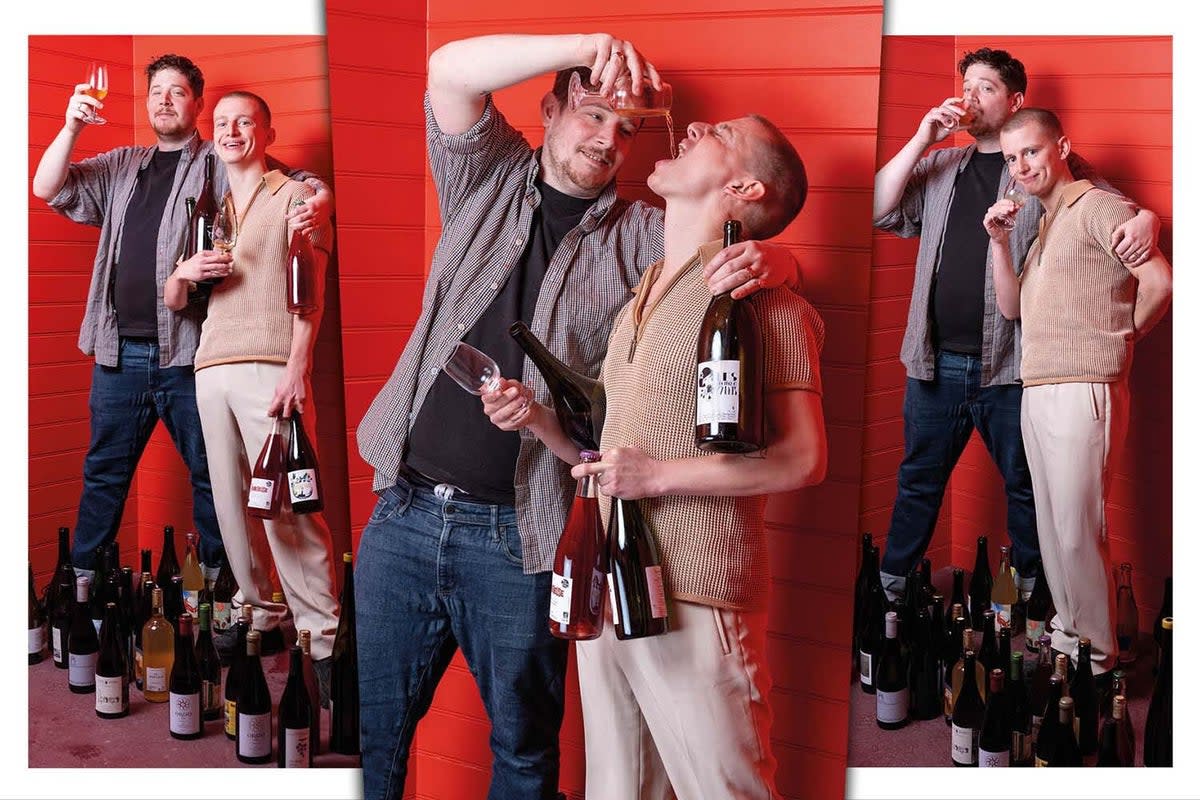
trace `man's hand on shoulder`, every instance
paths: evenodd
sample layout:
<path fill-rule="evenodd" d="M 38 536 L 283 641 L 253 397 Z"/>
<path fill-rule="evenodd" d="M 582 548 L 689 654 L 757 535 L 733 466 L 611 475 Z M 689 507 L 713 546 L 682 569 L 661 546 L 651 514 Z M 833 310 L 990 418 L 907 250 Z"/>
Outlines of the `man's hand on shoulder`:
<path fill-rule="evenodd" d="M 705 267 L 704 274 L 711 292 L 715 295 L 730 291 L 735 299 L 741 299 L 763 289 L 768 289 L 786 285 L 798 292 L 802 287 L 799 265 L 790 251 L 784 246 L 769 242 L 749 240 L 736 243 L 719 251 Z"/>

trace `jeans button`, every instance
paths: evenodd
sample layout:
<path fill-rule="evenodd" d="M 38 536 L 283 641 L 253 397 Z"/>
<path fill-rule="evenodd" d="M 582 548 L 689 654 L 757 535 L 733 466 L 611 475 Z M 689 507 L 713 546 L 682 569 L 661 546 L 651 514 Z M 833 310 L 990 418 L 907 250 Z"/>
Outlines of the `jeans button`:
<path fill-rule="evenodd" d="M 452 514 L 456 512 L 456 507 L 452 505 L 447 505 L 445 508 L 445 513 Z"/>

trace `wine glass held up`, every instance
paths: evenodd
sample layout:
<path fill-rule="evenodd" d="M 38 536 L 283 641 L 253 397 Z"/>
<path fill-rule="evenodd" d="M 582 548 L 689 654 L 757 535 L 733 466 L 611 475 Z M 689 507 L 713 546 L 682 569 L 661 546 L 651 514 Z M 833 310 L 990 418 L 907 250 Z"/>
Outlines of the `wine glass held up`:
<path fill-rule="evenodd" d="M 1020 210 L 1030 198 L 1029 193 L 1021 183 L 1016 176 L 1011 176 L 1005 188 L 1003 198 L 1013 203 L 1016 207 L 1011 213 L 999 219 L 999 224 L 1003 227 L 1010 230 L 1015 226 L 1016 218 Z"/>
<path fill-rule="evenodd" d="M 472 394 L 479 395 L 497 390 L 500 384 L 501 376 L 499 367 L 491 357 L 465 342 L 458 342 L 455 346 L 443 367 L 443 371 L 461 387 Z"/>
<path fill-rule="evenodd" d="M 82 93 L 97 100 L 102 101 L 108 94 L 108 76 L 106 64 L 94 62 L 90 64 L 86 85 Z M 97 114 L 92 106 L 88 105 L 84 108 L 84 120 L 89 124 L 101 125 L 106 124 L 106 120 Z"/>

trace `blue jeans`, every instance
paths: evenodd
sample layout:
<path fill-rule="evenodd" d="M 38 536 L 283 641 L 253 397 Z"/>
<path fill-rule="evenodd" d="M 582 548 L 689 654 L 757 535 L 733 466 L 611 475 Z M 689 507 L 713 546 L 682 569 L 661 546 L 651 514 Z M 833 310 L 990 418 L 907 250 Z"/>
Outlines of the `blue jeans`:
<path fill-rule="evenodd" d="M 907 380 L 903 412 L 906 451 L 898 472 L 898 487 L 880 572 L 889 595 L 902 593 L 907 573 L 919 564 L 932 538 L 947 483 L 973 429 L 977 430 L 1004 479 L 1007 502 L 1008 533 L 1012 544 L 1012 561 L 1026 589 L 1031 589 L 1032 579 L 1037 575 L 1038 543 L 1032 486 L 1020 429 L 1021 385 L 1014 384 L 980 388 L 980 358 L 941 350 L 937 357 L 934 381 Z"/>
<path fill-rule="evenodd" d="M 437 685 L 457 648 L 461 647 L 491 721 L 492 777 L 488 800 L 554 800 L 559 770 L 558 734 L 563 715 L 567 643 L 550 636 L 548 620 L 550 573 L 524 575 L 514 508 L 462 501 L 444 492 L 444 500 L 430 488 L 412 486 L 403 480 L 383 492 L 363 533 L 355 572 L 362 764 L 365 800 L 401 798 L 415 726 L 429 709 Z"/>
<path fill-rule="evenodd" d="M 134 472 L 156 424 L 161 419 L 190 472 L 193 495 L 193 519 L 199 535 L 200 559 L 211 568 L 224 563 L 224 551 L 216 518 L 195 391 L 194 374 L 192 367 L 160 367 L 158 343 L 121 339 L 118 367 L 94 366 L 89 402 L 90 418 L 90 444 L 84 463 L 84 478 L 71 555 L 73 566 L 94 571 L 98 549 L 116 538 Z"/>

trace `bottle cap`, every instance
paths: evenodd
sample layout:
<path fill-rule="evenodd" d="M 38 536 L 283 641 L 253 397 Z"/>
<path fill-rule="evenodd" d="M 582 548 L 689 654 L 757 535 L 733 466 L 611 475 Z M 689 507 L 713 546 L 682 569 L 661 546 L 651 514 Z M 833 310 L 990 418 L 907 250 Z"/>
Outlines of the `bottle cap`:
<path fill-rule="evenodd" d="M 1162 628 L 1166 630 L 1173 630 L 1173 617 L 1165 617 L 1162 622 Z"/>
<path fill-rule="evenodd" d="M 353 555 L 352 552 L 345 552 L 343 555 L 343 563 L 352 563 L 353 559 Z"/>
<path fill-rule="evenodd" d="M 599 452 L 592 450 L 582 450 L 580 453 L 580 458 L 583 463 L 593 463 L 598 461 L 602 458 Z"/>

